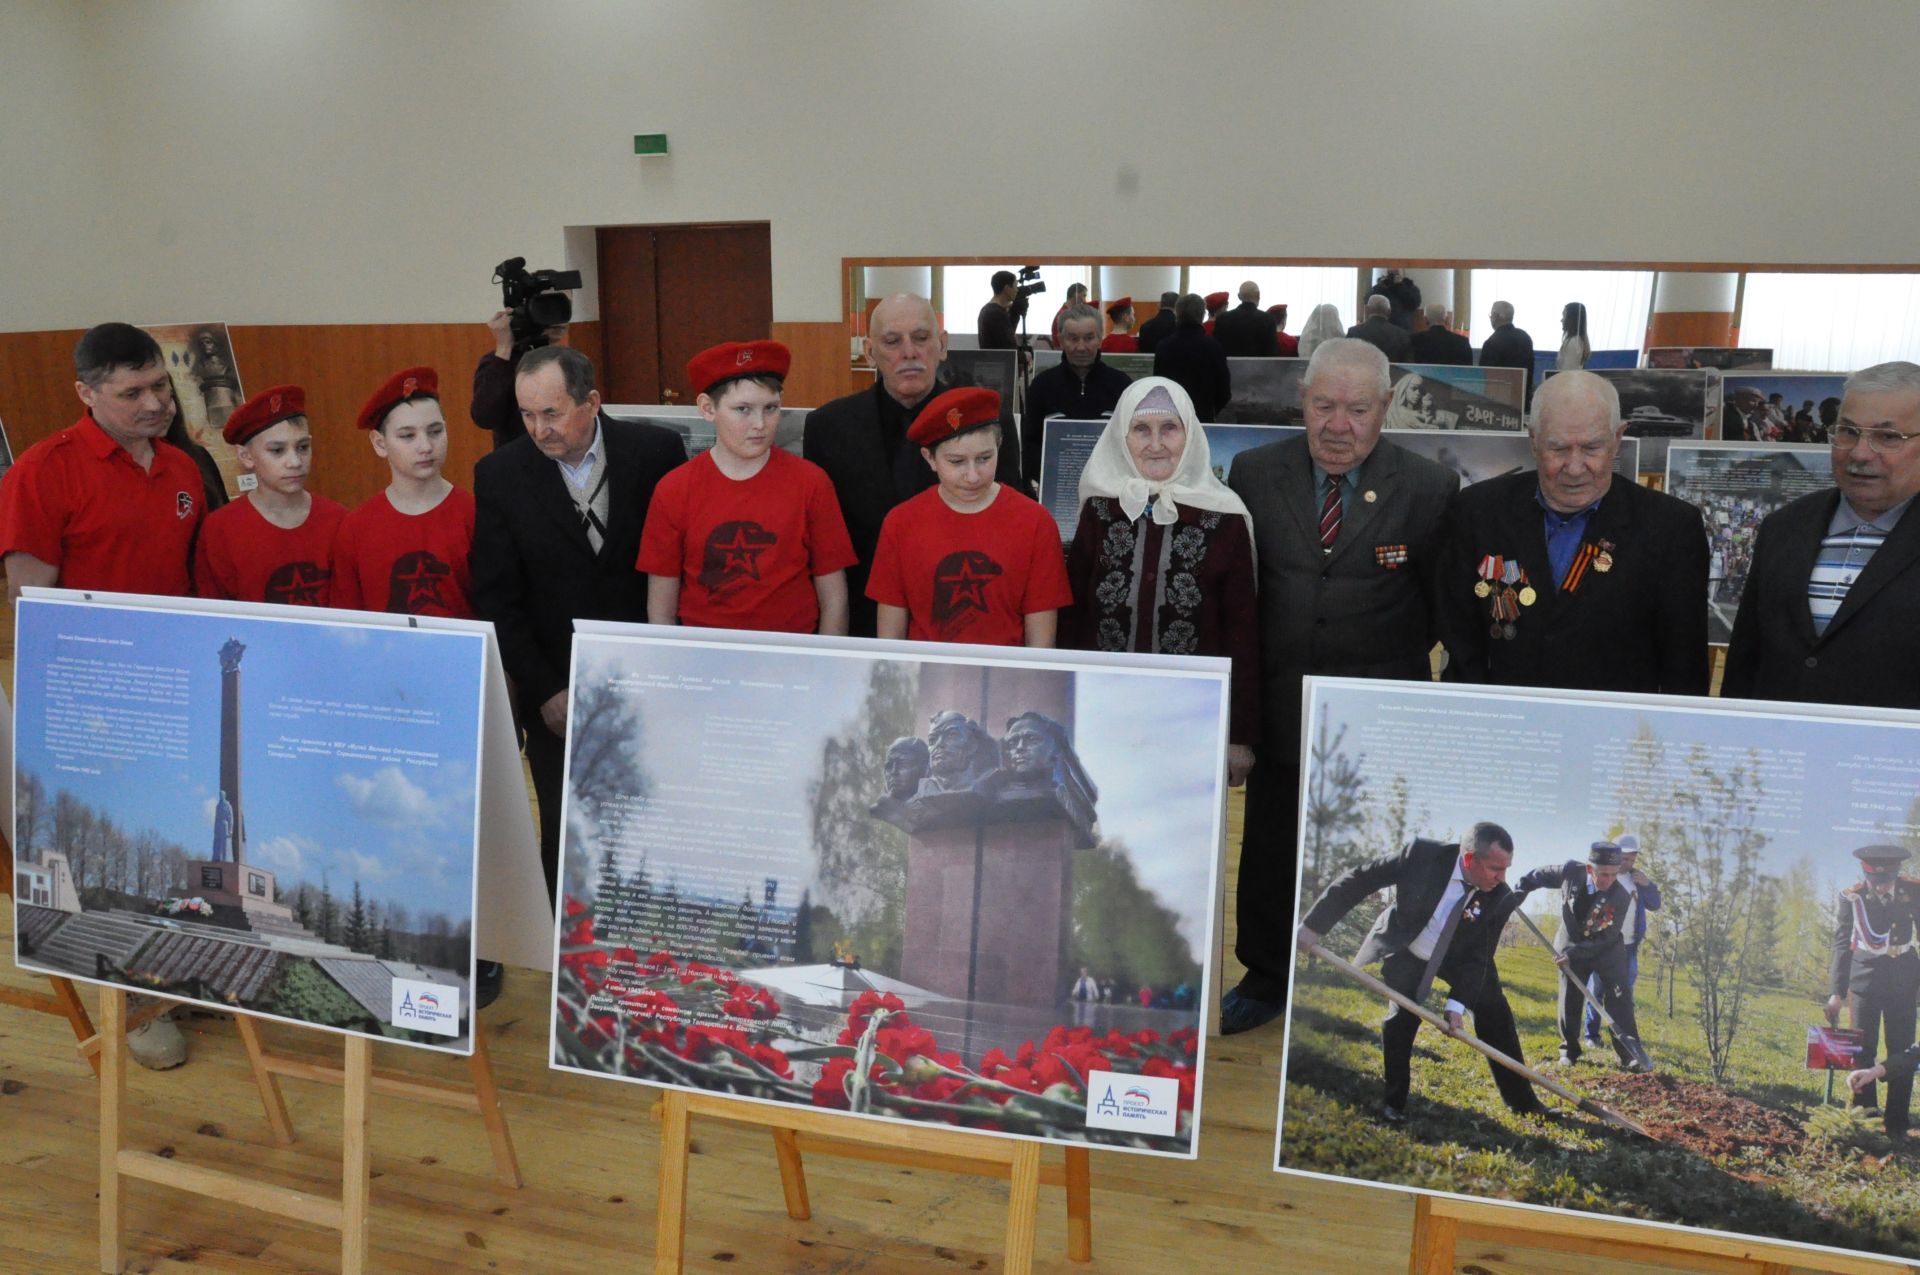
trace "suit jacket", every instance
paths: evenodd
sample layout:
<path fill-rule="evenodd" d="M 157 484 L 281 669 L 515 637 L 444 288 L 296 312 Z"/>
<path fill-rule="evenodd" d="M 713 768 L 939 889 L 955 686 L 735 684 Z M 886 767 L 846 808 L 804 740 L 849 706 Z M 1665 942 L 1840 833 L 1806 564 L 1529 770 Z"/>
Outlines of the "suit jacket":
<path fill-rule="evenodd" d="M 1461 846 L 1416 837 L 1399 853 L 1348 870 L 1331 882 L 1307 912 L 1302 923 L 1323 936 L 1366 896 L 1391 886 L 1395 901 L 1378 917 L 1353 961 L 1360 966 L 1405 952 L 1424 930 L 1443 898 L 1461 855 Z M 1448 983 L 1451 998 L 1472 1007 L 1493 961 L 1499 934 L 1522 898 L 1503 883 L 1474 897 L 1472 889 L 1437 973 Z"/>
<path fill-rule="evenodd" d="M 639 542 L 653 490 L 660 478 L 687 459 L 683 441 L 671 429 L 600 415 L 609 501 L 608 524 L 601 551 L 596 555 L 555 461 L 542 454 L 525 434 L 479 460 L 475 472 L 476 515 L 471 561 L 474 605 L 480 616 L 494 623 L 506 671 L 516 684 L 523 706 L 531 712 L 568 684 L 573 619 L 646 621 L 646 577 L 635 569 Z"/>
<path fill-rule="evenodd" d="M 1616 476 L 1586 525 L 1584 541 L 1607 549 L 1611 566 L 1603 573 L 1590 563 L 1571 594 L 1554 587 L 1536 473 L 1531 470 L 1487 480 L 1460 490 L 1451 513 L 1438 584 L 1441 638 L 1450 653 L 1445 678 L 1453 681 L 1602 690 L 1706 695 L 1709 684 L 1707 591 L 1709 551 L 1701 516 L 1692 505 Z M 1490 636 L 1490 601 L 1475 595 L 1479 563 L 1488 555 L 1517 561 L 1537 597 L 1532 606 L 1519 605 L 1512 640 Z"/>
<path fill-rule="evenodd" d="M 1218 341 L 1200 328 L 1182 325 L 1158 344 L 1154 354 L 1153 374 L 1174 380 L 1186 389 L 1201 423 L 1213 423 L 1231 399 L 1231 376 L 1225 354 Z"/>
<path fill-rule="evenodd" d="M 1159 310 L 1139 327 L 1136 333 L 1139 353 L 1153 353 L 1160 342 L 1175 331 L 1178 322 L 1171 307 Z"/>
<path fill-rule="evenodd" d="M 1361 468 L 1359 495 L 1346 502 L 1341 533 L 1330 554 L 1322 552 L 1318 535 L 1319 509 L 1305 437 L 1298 436 L 1253 448 L 1235 458 L 1228 482 L 1252 514 L 1258 563 L 1264 738 L 1289 761 L 1298 759 L 1301 678 L 1311 674 L 1428 680 L 1433 632 L 1432 593 L 1444 515 L 1459 482 L 1453 472 L 1382 439 Z"/>
<path fill-rule="evenodd" d="M 1554 888 L 1561 890 L 1561 923 L 1554 939 L 1554 951 L 1568 953 L 1572 959 L 1588 966 L 1624 956 L 1623 935 L 1632 897 L 1617 878 L 1605 891 L 1590 888 L 1586 863 L 1569 859 L 1561 864 L 1534 869 L 1520 878 L 1519 892 L 1523 895 L 1537 889 Z"/>
<path fill-rule="evenodd" d="M 1920 925 L 1920 881 L 1899 876 L 1888 898 L 1883 899 L 1863 882 L 1856 882 L 1839 892 L 1835 904 L 1831 936 L 1830 994 L 1843 996 L 1852 993 L 1866 996 L 1911 995 L 1920 969 L 1920 957 L 1910 951 L 1897 955 L 1854 950 L 1857 907 L 1863 914 L 1864 928 L 1887 936 L 1887 941 L 1895 947 L 1911 944 Z"/>
<path fill-rule="evenodd" d="M 1723 696 L 1920 709 L 1920 664 L 1911 657 L 1914 635 L 1920 632 L 1920 509 L 1910 506 L 1851 587 L 1824 634 L 1815 636 L 1806 587 L 1821 543 L 1840 498 L 1838 489 L 1801 496 L 1762 521 L 1729 644 L 1721 692 Z"/>
<path fill-rule="evenodd" d="M 1524 369 L 1524 402 L 1530 405 L 1534 374 L 1534 348 L 1529 334 L 1510 323 L 1496 329 L 1483 341 L 1478 364 L 1483 367 L 1512 367 Z"/>
<path fill-rule="evenodd" d="M 920 460 L 912 444 L 903 442 L 895 454 L 890 454 L 881 426 L 880 395 L 887 393 L 877 378 L 871 388 L 832 401 L 810 411 L 805 421 L 802 446 L 805 458 L 825 471 L 833 485 L 858 563 L 847 570 L 851 635 L 872 637 L 876 630 L 877 609 L 865 594 L 868 574 L 882 522 L 894 506 L 934 484 L 933 472 Z M 1019 440 L 1009 437 L 1001 441 L 996 478 L 1022 493 Z M 939 384 L 929 397 L 947 388 Z"/>
<path fill-rule="evenodd" d="M 1411 360 L 1416 363 L 1473 366 L 1473 354 L 1471 344 L 1465 336 L 1443 327 L 1431 326 L 1410 335 Z"/>
<path fill-rule="evenodd" d="M 1274 316 L 1254 304 L 1243 303 L 1221 314 L 1216 321 L 1213 335 L 1228 357 L 1271 357 L 1277 355 L 1277 322 Z"/>
<path fill-rule="evenodd" d="M 1380 349 L 1391 363 L 1404 363 L 1410 361 L 1411 349 L 1411 337 L 1408 331 L 1379 316 L 1373 316 L 1347 330 L 1346 337 L 1367 341 Z"/>

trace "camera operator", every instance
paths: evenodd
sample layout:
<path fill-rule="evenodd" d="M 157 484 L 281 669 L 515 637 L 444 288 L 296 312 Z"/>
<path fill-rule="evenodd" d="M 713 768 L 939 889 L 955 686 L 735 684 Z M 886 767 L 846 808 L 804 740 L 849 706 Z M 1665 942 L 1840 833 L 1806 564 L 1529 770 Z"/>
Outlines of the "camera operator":
<path fill-rule="evenodd" d="M 1019 346 L 1012 309 L 1019 298 L 1018 279 L 1014 272 L 1000 269 L 992 277 L 993 296 L 981 308 L 977 321 L 978 345 L 981 349 L 1015 349 Z"/>
<path fill-rule="evenodd" d="M 513 258 L 496 268 L 495 280 L 503 286 L 503 305 L 487 322 L 495 347 L 482 355 L 474 375 L 470 416 L 476 425 L 493 433 L 495 451 L 526 433 L 515 396 L 515 369 L 523 354 L 548 345 L 567 346 L 572 303 L 557 289 L 580 287 L 578 272 L 526 271 L 524 258 Z"/>

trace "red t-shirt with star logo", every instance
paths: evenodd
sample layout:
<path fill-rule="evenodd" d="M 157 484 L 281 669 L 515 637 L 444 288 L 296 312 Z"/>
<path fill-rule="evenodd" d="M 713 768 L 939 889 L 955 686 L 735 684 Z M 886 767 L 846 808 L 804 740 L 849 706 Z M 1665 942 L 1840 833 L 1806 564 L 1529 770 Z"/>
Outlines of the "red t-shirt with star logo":
<path fill-rule="evenodd" d="M 313 493 L 308 516 L 298 528 L 283 528 L 267 520 L 248 498 L 238 499 L 207 516 L 197 544 L 194 575 L 195 593 L 204 598 L 326 607 L 329 603 L 334 540 L 347 511 L 340 503 Z"/>
<path fill-rule="evenodd" d="M 776 448 L 758 473 L 741 481 L 723 474 L 709 452 L 671 471 L 658 482 L 651 500 L 635 566 L 644 573 L 680 579 L 679 618 L 686 625 L 779 632 L 812 633 L 819 624 L 819 605 L 813 580 L 857 563 L 832 484 L 821 468 Z"/>
<path fill-rule="evenodd" d="M 330 606 L 334 608 L 473 618 L 469 559 L 475 520 L 475 502 L 472 494 L 455 486 L 431 511 L 411 516 L 395 509 L 383 490 L 343 518 L 334 543 Z"/>
<path fill-rule="evenodd" d="M 933 486 L 891 510 L 881 527 L 866 594 L 876 602 L 908 611 L 908 638 L 915 640 L 1020 646 L 1025 642 L 1024 616 L 1065 607 L 1073 601 L 1057 525 L 1038 503 L 1002 484 L 992 503 L 979 513 L 963 514 L 952 509 Z"/>

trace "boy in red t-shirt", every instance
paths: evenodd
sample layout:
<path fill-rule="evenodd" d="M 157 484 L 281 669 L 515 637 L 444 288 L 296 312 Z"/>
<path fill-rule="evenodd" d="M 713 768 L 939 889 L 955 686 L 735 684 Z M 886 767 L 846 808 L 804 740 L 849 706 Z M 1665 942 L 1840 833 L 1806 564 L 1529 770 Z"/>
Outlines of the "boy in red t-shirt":
<path fill-rule="evenodd" d="M 773 446 L 790 352 L 776 341 L 721 344 L 696 355 L 687 368 L 701 414 L 716 428 L 715 447 L 660 479 L 651 499 L 635 566 L 648 576 L 647 606 L 649 622 L 765 631 L 843 635 L 849 631 L 845 568 L 857 563 L 832 484 L 822 469 Z"/>
<path fill-rule="evenodd" d="M 1057 610 L 1073 601 L 1057 526 L 1038 502 L 994 481 L 1001 436 L 998 393 L 970 386 L 947 391 L 926 404 L 906 435 L 938 476 L 938 484 L 892 509 L 881 527 L 866 594 L 878 604 L 877 636 L 883 638 L 1043 647 L 1054 646 Z"/>
<path fill-rule="evenodd" d="M 412 367 L 397 373 L 373 393 L 359 414 L 357 425 L 368 432 L 374 452 L 388 463 L 392 476 L 388 487 L 343 518 L 335 543 L 331 605 L 341 608 L 472 618 L 469 558 L 475 519 L 475 499 L 441 476 L 448 450 L 446 425 L 437 394 L 437 373 L 430 367 Z"/>
<path fill-rule="evenodd" d="M 329 605 L 334 537 L 347 511 L 341 504 L 306 490 L 311 464 L 312 441 L 302 386 L 281 384 L 252 397 L 229 416 L 222 429 L 224 439 L 234 447 L 245 495 L 207 516 L 198 538 L 194 572 L 195 591 L 199 597 L 312 606 Z"/>

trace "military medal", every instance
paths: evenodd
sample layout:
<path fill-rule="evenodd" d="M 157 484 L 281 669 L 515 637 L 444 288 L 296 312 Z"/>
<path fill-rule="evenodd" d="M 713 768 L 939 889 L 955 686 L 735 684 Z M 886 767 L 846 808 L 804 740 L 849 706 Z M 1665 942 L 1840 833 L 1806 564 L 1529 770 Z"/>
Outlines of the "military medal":
<path fill-rule="evenodd" d="M 1595 556 L 1592 562 L 1592 567 L 1596 572 L 1603 573 L 1610 571 L 1613 561 L 1611 554 L 1603 550 Z"/>
<path fill-rule="evenodd" d="M 1537 592 L 1529 585 L 1522 588 L 1517 595 L 1522 606 L 1532 606 L 1537 599 Z"/>
<path fill-rule="evenodd" d="M 1363 500 L 1367 503 L 1371 504 L 1377 502 L 1377 495 L 1374 490 L 1370 489 L 1363 493 Z"/>
<path fill-rule="evenodd" d="M 1485 580 L 1479 580 L 1474 586 L 1473 590 L 1476 596 L 1482 598 L 1486 598 L 1491 592 L 1491 586 L 1489 582 Z"/>
<path fill-rule="evenodd" d="M 1491 580 L 1499 573 L 1499 560 L 1492 555 L 1484 555 L 1476 569 L 1476 574 L 1480 577 L 1473 587 L 1475 595 L 1483 599 L 1487 598 L 1492 592 Z"/>

